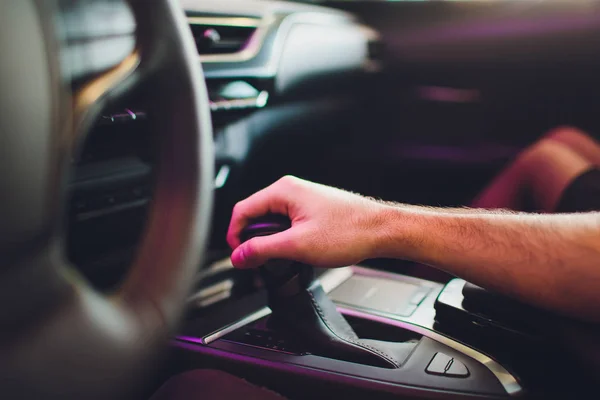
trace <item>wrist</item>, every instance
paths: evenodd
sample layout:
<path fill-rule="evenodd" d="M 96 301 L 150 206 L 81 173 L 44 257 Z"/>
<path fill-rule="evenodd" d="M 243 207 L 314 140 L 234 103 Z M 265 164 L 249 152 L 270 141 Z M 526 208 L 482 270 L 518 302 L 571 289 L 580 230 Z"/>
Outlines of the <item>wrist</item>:
<path fill-rule="evenodd" d="M 373 254 L 373 258 L 392 258 L 414 260 L 418 259 L 426 237 L 424 235 L 425 216 L 407 206 L 385 204 L 379 203 L 376 212 L 376 219 L 375 242 Z"/>

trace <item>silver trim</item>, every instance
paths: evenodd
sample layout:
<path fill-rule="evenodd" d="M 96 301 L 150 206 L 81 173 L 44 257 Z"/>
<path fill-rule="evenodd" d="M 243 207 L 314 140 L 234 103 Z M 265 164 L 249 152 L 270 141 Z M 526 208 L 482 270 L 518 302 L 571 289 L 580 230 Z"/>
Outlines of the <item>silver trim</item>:
<path fill-rule="evenodd" d="M 185 336 L 177 336 L 176 339 L 183 341 L 205 345 L 207 345 L 242 327 L 258 320 L 271 314 L 271 308 L 265 307 L 261 309 L 236 322 L 226 326 L 225 327 L 205 336 L 200 338 Z"/>
<path fill-rule="evenodd" d="M 221 189 L 226 183 L 229 176 L 230 171 L 230 167 L 226 164 L 221 166 L 215 178 L 215 189 Z"/>
<path fill-rule="evenodd" d="M 216 261 L 211 264 L 206 268 L 200 270 L 196 275 L 194 279 L 197 284 L 206 278 L 214 275 L 217 273 L 228 270 L 232 270 L 234 268 L 229 257 Z"/>
<path fill-rule="evenodd" d="M 187 304 L 192 304 L 200 308 L 214 304 L 219 301 L 229 298 L 231 294 L 231 290 L 234 285 L 233 279 L 226 279 L 228 280 L 221 281 L 199 291 L 187 299 Z"/>
<path fill-rule="evenodd" d="M 236 110 L 251 109 L 256 109 L 265 107 L 267 103 L 270 94 L 266 91 L 262 91 L 255 97 L 236 99 L 225 100 L 209 101 L 211 110 L 212 111 Z"/>
<path fill-rule="evenodd" d="M 246 325 L 256 321 L 271 314 L 271 308 L 265 307 L 235 322 L 200 338 L 185 336 L 178 336 L 177 339 L 184 341 L 206 345 L 225 336 L 230 333 Z M 328 293 L 332 290 L 351 277 L 353 273 L 352 267 L 344 267 L 346 268 L 333 269 L 322 275 L 319 279 L 325 292 Z M 218 263 L 220 265 L 230 265 L 230 259 L 225 259 Z M 200 293 L 188 298 L 188 303 L 197 299 Z"/>
<path fill-rule="evenodd" d="M 187 17 L 189 25 L 205 25 L 222 26 L 245 27 L 255 27 L 256 29 L 249 38 L 247 46 L 239 52 L 229 54 L 199 55 L 200 61 L 204 63 L 231 62 L 242 62 L 247 61 L 255 57 L 259 52 L 263 44 L 268 30 L 274 20 L 273 18 L 265 18 L 261 19 L 257 18 L 235 17 Z"/>
<path fill-rule="evenodd" d="M 337 308 L 342 314 L 361 318 L 398 327 L 417 333 L 441 343 L 463 354 L 476 360 L 486 367 L 499 381 L 507 393 L 513 397 L 521 393 L 523 389 L 514 376 L 507 371 L 504 367 L 494 360 L 487 356 L 465 345 L 431 330 L 406 322 L 376 315 L 349 308 L 338 306 Z"/>
<path fill-rule="evenodd" d="M 188 17 L 187 19 L 189 24 L 194 25 L 204 25 L 225 26 L 248 27 L 258 27 L 260 24 L 261 18 L 245 17 Z"/>
<path fill-rule="evenodd" d="M 463 311 L 466 310 L 462 307 L 462 303 L 464 299 L 463 289 L 467 282 L 464 280 L 458 278 L 454 278 L 446 285 L 439 295 L 439 301 L 445 303 L 450 304 L 458 308 Z"/>
<path fill-rule="evenodd" d="M 230 325 L 221 330 L 208 335 L 203 338 L 206 345 L 242 327 L 258 320 L 271 314 L 272 310 L 268 307 L 265 307 L 257 311 L 242 319 L 237 322 Z"/>

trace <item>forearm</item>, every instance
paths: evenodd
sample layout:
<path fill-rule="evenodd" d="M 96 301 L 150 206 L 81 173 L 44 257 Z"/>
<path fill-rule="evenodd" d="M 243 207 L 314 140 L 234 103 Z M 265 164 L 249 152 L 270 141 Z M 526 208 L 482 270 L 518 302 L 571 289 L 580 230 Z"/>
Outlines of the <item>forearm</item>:
<path fill-rule="evenodd" d="M 477 210 L 450 210 L 405 206 L 384 206 L 385 223 L 381 233 L 381 247 L 377 250 L 380 257 L 403 258 L 434 266 L 479 285 L 511 296 L 526 302 L 588 320 L 600 321 L 600 213 L 569 215 L 542 215 L 488 212 Z"/>

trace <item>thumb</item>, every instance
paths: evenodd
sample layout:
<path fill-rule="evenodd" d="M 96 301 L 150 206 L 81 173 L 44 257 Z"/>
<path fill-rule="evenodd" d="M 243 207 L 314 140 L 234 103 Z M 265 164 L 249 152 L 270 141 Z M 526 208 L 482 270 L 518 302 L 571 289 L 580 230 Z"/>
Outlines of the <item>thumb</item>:
<path fill-rule="evenodd" d="M 262 265 L 270 259 L 293 259 L 295 254 L 297 236 L 292 228 L 282 232 L 272 235 L 253 238 L 243 243 L 234 250 L 231 256 L 232 265 L 237 268 L 254 268 Z"/>

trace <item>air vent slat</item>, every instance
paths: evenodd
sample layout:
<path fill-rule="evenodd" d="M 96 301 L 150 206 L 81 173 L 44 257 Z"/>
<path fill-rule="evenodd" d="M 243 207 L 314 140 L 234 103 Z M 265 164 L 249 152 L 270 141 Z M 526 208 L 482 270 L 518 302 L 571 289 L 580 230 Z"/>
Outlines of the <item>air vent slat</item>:
<path fill-rule="evenodd" d="M 256 27 L 238 26 L 212 25 L 208 24 L 190 24 L 191 28 L 196 44 L 199 55 L 227 54 L 231 54 L 239 52 L 243 50 L 256 30 Z"/>

